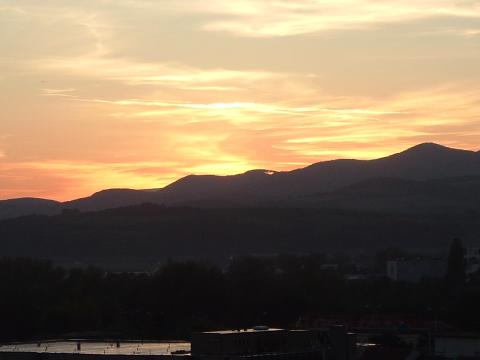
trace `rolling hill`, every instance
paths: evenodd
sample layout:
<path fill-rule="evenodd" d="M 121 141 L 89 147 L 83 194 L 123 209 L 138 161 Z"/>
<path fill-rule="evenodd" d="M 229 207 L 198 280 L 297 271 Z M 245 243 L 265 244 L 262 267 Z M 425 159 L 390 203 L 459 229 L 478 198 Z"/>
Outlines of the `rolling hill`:
<path fill-rule="evenodd" d="M 190 175 L 180 179 L 165 187 L 152 191 L 125 189 L 111 189 L 98 192 L 91 196 L 62 203 L 39 199 L 16 199 L 0 201 L 0 219 L 31 214 L 50 214 L 59 213 L 64 209 L 77 209 L 81 211 L 93 211 L 145 203 L 151 203 L 175 206 L 216 207 L 261 206 L 307 206 L 334 207 L 371 210 L 427 211 L 433 209 L 470 208 L 475 205 L 475 194 L 479 194 L 480 152 L 455 149 L 431 143 L 423 143 L 399 153 L 375 160 L 360 160 L 344 159 L 321 162 L 296 170 L 279 172 L 264 170 L 253 170 L 242 174 L 227 176 L 203 175 Z"/>

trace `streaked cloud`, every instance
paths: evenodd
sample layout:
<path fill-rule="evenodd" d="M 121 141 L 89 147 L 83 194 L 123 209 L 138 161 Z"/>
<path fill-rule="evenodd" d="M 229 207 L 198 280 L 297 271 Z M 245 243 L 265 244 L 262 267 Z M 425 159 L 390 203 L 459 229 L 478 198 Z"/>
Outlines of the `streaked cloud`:
<path fill-rule="evenodd" d="M 48 58 L 36 61 L 33 65 L 39 69 L 64 72 L 87 77 L 124 82 L 130 85 L 164 85 L 193 91 L 197 87 L 201 90 L 209 90 L 213 89 L 221 91 L 230 88 L 235 88 L 245 83 L 275 77 L 274 73 L 263 71 L 243 71 L 224 69 L 216 69 L 202 70 L 168 64 L 139 63 L 121 59 L 94 57 L 70 58 Z"/>
<path fill-rule="evenodd" d="M 359 29 L 394 22 L 405 22 L 425 18 L 450 16 L 451 17 L 480 18 L 480 4 L 475 1 L 469 2 L 442 0 L 406 1 L 346 0 L 337 1 L 319 0 L 300 0 L 295 2 L 284 0 L 240 0 L 229 2 L 214 0 L 207 3 L 195 1 L 177 6 L 183 11 L 193 11 L 223 15 L 227 18 L 213 20 L 205 24 L 204 28 L 209 31 L 223 31 L 242 36 L 260 37 L 279 36 L 288 36 L 343 29 Z"/>
<path fill-rule="evenodd" d="M 69 97 L 75 97 L 71 93 L 75 92 L 76 89 L 72 88 L 62 89 L 53 89 L 43 88 L 45 89 L 41 89 L 42 95 L 46 96 L 50 96 Z"/>
<path fill-rule="evenodd" d="M 272 0 L 199 1 L 155 0 L 44 0 L 0 0 L 0 109 L 0 134 L 9 134 L 0 138 L 0 197 L 35 196 L 65 199 L 88 195 L 100 189 L 112 187 L 158 188 L 191 173 L 233 174 L 255 168 L 286 170 L 333 158 L 374 158 L 393 153 L 420 142 L 433 141 L 450 146 L 477 149 L 480 136 L 479 48 L 480 6 L 479 1 L 307 0 L 292 1 Z"/>
<path fill-rule="evenodd" d="M 298 0 L 294 2 L 286 0 L 237 0 L 228 2 L 213 0 L 207 3 L 199 0 L 181 1 L 167 0 L 159 2 L 149 0 L 137 1 L 125 1 L 117 1 L 117 3 L 129 7 L 147 9 L 151 11 L 159 10 L 180 13 L 192 12 L 206 14 L 214 14 L 220 17 L 225 17 L 229 15 L 227 20 L 213 21 L 209 26 L 216 29 L 231 31 L 239 28 L 239 33 L 256 36 L 264 34 L 274 34 L 274 30 L 281 30 L 277 35 L 287 35 L 282 30 L 288 31 L 290 35 L 313 31 L 347 28 L 371 24 L 384 23 L 395 21 L 409 21 L 413 19 L 440 16 L 469 17 L 478 17 L 480 13 L 480 6 L 478 1 L 426 0 L 420 2 L 411 0 L 400 1 L 388 0 L 380 2 L 375 0 L 341 0 L 333 2 L 326 0 Z"/>
<path fill-rule="evenodd" d="M 27 190 L 25 194 L 64 200 L 71 199 L 73 194 L 90 194 L 92 189 L 112 188 L 112 184 L 119 184 L 113 187 L 122 187 L 122 183 L 125 187 L 142 188 L 147 188 L 151 185 L 164 182 L 177 174 L 164 174 L 164 179 L 161 174 L 144 172 L 140 173 L 129 172 L 130 169 L 141 166 L 145 168 L 160 168 L 165 169 L 174 167 L 173 163 L 136 163 L 132 164 L 126 163 L 99 163 L 52 161 L 44 161 L 40 162 L 0 163 L 0 169 L 2 181 L 0 187 L 0 192 L 5 199 L 14 196 L 19 186 L 23 187 L 27 184 L 32 189 L 31 193 Z M 39 180 L 35 182 L 29 181 L 32 173 Z M 55 187 L 48 183 L 53 180 Z M 133 185 L 126 185 L 132 183 Z"/>

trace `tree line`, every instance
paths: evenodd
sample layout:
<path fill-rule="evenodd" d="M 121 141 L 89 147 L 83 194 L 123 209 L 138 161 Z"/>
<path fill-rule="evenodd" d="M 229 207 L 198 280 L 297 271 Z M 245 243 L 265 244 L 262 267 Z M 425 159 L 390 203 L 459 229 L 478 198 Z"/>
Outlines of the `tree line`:
<path fill-rule="evenodd" d="M 299 318 L 321 316 L 363 317 L 382 316 L 406 316 L 427 320 L 431 319 L 442 320 L 455 327 L 470 330 L 480 330 L 480 281 L 474 277 L 466 283 L 464 276 L 457 243 L 450 252 L 449 271 L 444 279 L 426 279 L 419 283 L 394 282 L 379 276 L 353 281 L 346 280 L 344 272 L 349 270 L 347 265 L 338 269 L 325 268 L 325 257 L 320 255 L 261 257 L 239 257 L 232 260 L 227 268 L 223 269 L 203 261 L 172 262 L 166 263 L 153 273 L 109 273 L 97 268 L 79 268 L 67 269 L 55 266 L 51 262 L 24 258 L 0 258 L 0 341 L 86 336 L 145 339 L 187 339 L 193 331 L 226 328 L 243 328 L 261 324 L 283 327 L 293 327 Z"/>

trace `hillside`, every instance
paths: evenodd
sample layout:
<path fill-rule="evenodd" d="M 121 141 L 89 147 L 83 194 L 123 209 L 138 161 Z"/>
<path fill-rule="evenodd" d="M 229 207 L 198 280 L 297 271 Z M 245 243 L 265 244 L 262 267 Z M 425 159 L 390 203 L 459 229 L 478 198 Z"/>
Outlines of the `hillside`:
<path fill-rule="evenodd" d="M 77 209 L 83 211 L 92 211 L 148 203 L 202 207 L 271 206 L 308 206 L 337 207 L 368 210 L 375 209 L 386 209 L 398 211 L 421 210 L 427 211 L 438 208 L 468 209 L 475 205 L 470 196 L 465 196 L 465 190 L 460 189 L 465 186 L 476 194 L 478 190 L 478 181 L 460 183 L 456 180 L 458 189 L 452 192 L 447 183 L 454 179 L 474 179 L 480 175 L 480 152 L 454 149 L 431 143 L 418 145 L 399 153 L 375 160 L 352 160 L 344 159 L 321 162 L 296 170 L 280 172 L 264 170 L 253 170 L 242 174 L 227 176 L 203 175 L 190 175 L 180 179 L 165 187 L 154 191 L 148 191 L 125 189 L 115 189 L 103 190 L 88 197 L 60 203 L 43 200 L 14 199 L 0 202 L 0 219 L 31 214 L 46 214 L 59 213 L 63 209 Z M 383 205 L 371 202 L 381 194 L 372 194 L 372 188 L 377 192 L 383 191 L 383 196 L 388 202 Z M 431 184 L 422 182 L 437 181 L 434 185 L 436 193 L 431 192 Z M 364 198 L 368 195 L 372 201 L 359 202 L 358 198 Z"/>
<path fill-rule="evenodd" d="M 97 264 L 125 269 L 127 264 L 151 264 L 169 259 L 202 258 L 217 261 L 241 254 L 304 253 L 314 253 L 344 251 L 350 252 L 367 251 L 391 247 L 445 249 L 454 237 L 460 236 L 466 244 L 474 243 L 480 239 L 479 221 L 480 213 L 458 214 L 415 215 L 344 210 L 284 208 L 252 208 L 216 209 L 172 208 L 155 205 L 142 205 L 96 212 L 71 213 L 53 216 L 30 216 L 0 221 L 0 256 L 27 256 L 52 259 L 59 262 Z"/>

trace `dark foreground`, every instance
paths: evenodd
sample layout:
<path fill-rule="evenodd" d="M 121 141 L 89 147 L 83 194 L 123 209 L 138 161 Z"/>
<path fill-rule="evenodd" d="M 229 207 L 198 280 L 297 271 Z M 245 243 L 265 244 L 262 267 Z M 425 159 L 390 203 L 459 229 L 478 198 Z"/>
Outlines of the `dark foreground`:
<path fill-rule="evenodd" d="M 0 341 L 70 337 L 98 337 L 148 339 L 188 339 L 192 332 L 223 328 L 242 328 L 257 324 L 267 323 L 273 326 L 292 328 L 299 324 L 307 326 L 318 325 L 319 319 L 334 319 L 357 327 L 367 319 L 392 326 L 408 328 L 414 324 L 451 330 L 480 331 L 480 281 L 474 276 L 466 283 L 448 278 L 411 283 L 393 282 L 383 277 L 370 277 L 360 280 L 346 280 L 345 273 L 348 269 L 333 270 L 325 267 L 321 256 L 280 256 L 273 258 L 238 258 L 233 260 L 228 267 L 222 270 L 210 264 L 199 262 L 168 263 L 153 273 L 108 273 L 98 269 L 62 269 L 47 262 L 24 259 L 4 259 L 0 261 Z"/>

